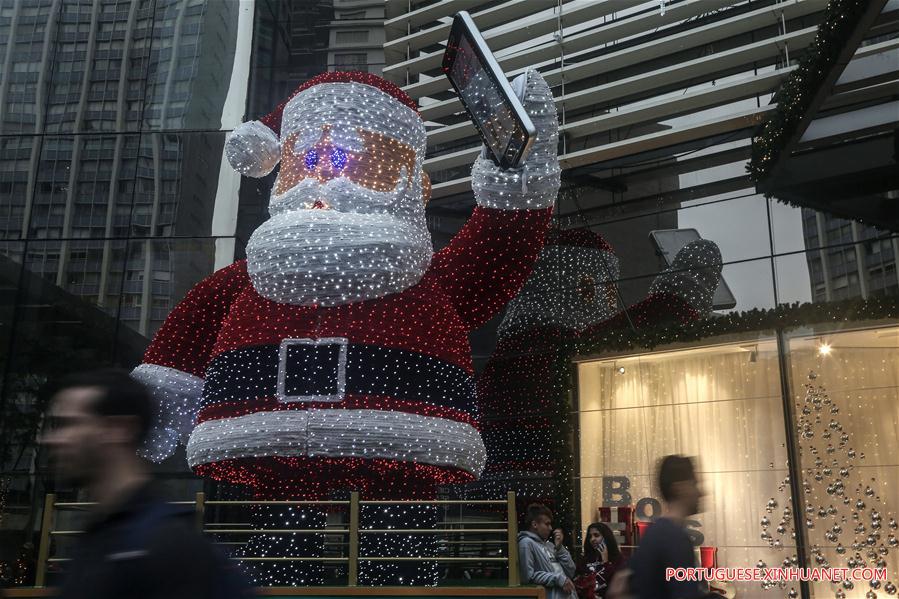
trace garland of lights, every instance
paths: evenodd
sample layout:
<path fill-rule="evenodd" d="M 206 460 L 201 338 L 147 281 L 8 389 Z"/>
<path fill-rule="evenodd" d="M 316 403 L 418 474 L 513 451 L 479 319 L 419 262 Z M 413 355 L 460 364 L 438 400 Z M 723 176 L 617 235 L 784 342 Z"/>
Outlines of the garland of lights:
<path fill-rule="evenodd" d="M 423 168 L 427 137 L 414 102 L 395 85 L 368 73 L 327 73 L 308 81 L 270 115 L 237 127 L 224 149 L 233 168 L 248 176 L 263 177 L 280 164 L 270 203 L 271 217 L 250 236 L 245 260 L 226 267 L 196 285 L 172 311 L 150 345 L 134 375 L 153 388 L 162 415 L 144 454 L 156 460 L 166 459 L 186 436 L 188 464 L 201 476 L 248 486 L 256 495 L 274 499 L 327 500 L 358 490 L 364 499 L 434 499 L 438 485 L 470 482 L 481 473 L 486 457 L 475 414 L 473 369 L 469 333 L 489 321 L 521 289 L 539 253 L 559 184 L 557 115 L 550 88 L 535 70 L 525 73 L 524 105 L 538 132 L 532 151 L 519 169 L 506 170 L 480 159 L 472 169 L 472 188 L 478 204 L 471 218 L 445 249 L 434 254 L 423 214 L 431 186 Z M 373 560 L 360 567 L 360 579 L 372 584 L 435 584 L 436 563 L 423 559 L 403 567 Z M 262 532 L 251 540 L 246 551 L 265 551 L 267 555 L 321 555 L 318 539 L 281 538 Z M 255 581 L 297 584 L 321 577 L 318 569 L 302 569 L 292 578 L 288 568 L 252 566 Z M 384 508 L 384 527 L 412 528 L 432 522 L 431 515 L 401 508 Z M 277 529 L 312 513 L 296 509 L 289 517 L 267 512 L 256 518 L 258 530 Z M 437 539 L 424 534 L 413 545 L 403 539 L 406 557 L 433 557 Z M 370 540 L 360 549 L 377 558 L 400 548 L 395 539 Z"/>
<path fill-rule="evenodd" d="M 586 355 L 606 351 L 626 351 L 638 349 L 652 349 L 663 345 L 698 341 L 715 336 L 760 331 L 792 328 L 806 325 L 899 318 L 899 297 L 886 296 L 866 299 L 824 303 L 784 304 L 772 309 L 754 309 L 742 312 L 735 312 L 687 323 L 677 327 L 666 326 L 648 327 L 629 330 L 619 328 L 597 331 L 591 336 L 568 344 L 570 355 Z"/>
<path fill-rule="evenodd" d="M 764 123 L 760 134 L 753 138 L 751 158 L 746 168 L 752 181 L 757 183 L 766 177 L 782 152 L 787 141 L 795 132 L 800 122 L 807 112 L 814 94 L 820 87 L 837 60 L 841 50 L 851 35 L 867 7 L 867 0 L 830 0 L 816 35 L 796 69 L 787 79 L 776 93 L 774 99 L 777 105 L 771 117 Z"/>

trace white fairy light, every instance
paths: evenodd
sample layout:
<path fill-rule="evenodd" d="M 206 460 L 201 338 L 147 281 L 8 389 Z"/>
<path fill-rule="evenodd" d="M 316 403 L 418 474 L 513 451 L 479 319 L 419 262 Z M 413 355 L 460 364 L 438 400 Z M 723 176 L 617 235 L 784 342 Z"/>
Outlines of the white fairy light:
<path fill-rule="evenodd" d="M 714 295 L 719 283 L 722 267 L 722 257 L 717 244 L 710 240 L 700 239 L 687 244 L 677 254 L 670 267 L 654 280 L 650 288 L 650 294 L 667 294 L 678 297 L 686 302 L 695 310 L 701 314 L 705 314 L 712 310 Z"/>
<path fill-rule="evenodd" d="M 549 88 L 536 71 L 528 72 L 524 104 L 538 129 L 533 151 L 520 168 L 510 173 L 482 160 L 473 168 L 472 185 L 479 208 L 446 250 L 434 255 L 424 216 L 431 184 L 423 169 L 427 134 L 412 101 L 394 85 L 369 74 L 329 73 L 304 85 L 280 110 L 235 129 L 225 147 L 231 165 L 246 176 L 263 177 L 280 163 L 270 202 L 271 217 L 251 235 L 246 260 L 220 270 L 198 284 L 167 318 L 134 374 L 154 387 L 163 419 L 148 456 L 163 460 L 192 427 L 187 447 L 188 462 L 199 474 L 250 486 L 258 494 L 282 498 L 327 498 L 354 488 L 369 497 L 433 497 L 439 484 L 469 481 L 480 474 L 487 456 L 476 424 L 469 333 L 493 317 L 519 289 L 536 259 L 559 184 L 555 109 Z M 398 584 L 428 583 L 436 571 L 433 561 L 381 576 L 373 564 L 367 576 Z M 260 570 L 259 578 L 292 584 L 317 576 L 310 571 L 295 576 L 275 566 Z M 290 541 L 276 546 L 260 538 L 255 548 L 292 552 L 300 546 Z M 412 555 L 433 555 L 433 541 L 427 540 Z"/>

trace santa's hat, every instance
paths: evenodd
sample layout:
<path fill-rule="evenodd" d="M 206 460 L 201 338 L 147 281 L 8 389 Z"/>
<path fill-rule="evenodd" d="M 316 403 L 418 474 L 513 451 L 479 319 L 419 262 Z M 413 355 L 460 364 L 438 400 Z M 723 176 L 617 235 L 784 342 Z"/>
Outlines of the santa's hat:
<path fill-rule="evenodd" d="M 501 338 L 510 335 L 549 325 L 577 331 L 608 317 L 618 309 L 613 286 L 619 275 L 618 259 L 611 245 L 600 235 L 585 227 L 565 229 L 553 227 L 548 230 L 543 247 L 530 277 L 519 295 L 510 302 L 506 314 L 498 329 Z"/>
<path fill-rule="evenodd" d="M 300 142 L 315 143 L 325 125 L 333 128 L 335 136 L 346 136 L 337 140 L 351 146 L 359 141 L 353 139 L 353 129 L 358 127 L 402 142 L 412 147 L 422 161 L 426 144 L 426 132 L 415 102 L 398 86 L 372 73 L 339 71 L 320 74 L 304 83 L 286 100 L 267 115 L 257 120 L 243 123 L 232 132 L 226 144 L 226 154 L 233 168 L 243 174 L 252 177 L 262 177 L 271 172 L 281 159 L 281 141 L 295 134 Z"/>
<path fill-rule="evenodd" d="M 614 250 L 610 244 L 600 235 L 585 227 L 563 229 L 555 226 L 550 228 L 547 232 L 545 246 L 560 245 L 594 249 L 614 255 Z"/>
<path fill-rule="evenodd" d="M 545 244 L 538 267 L 543 263 L 551 269 L 560 269 L 570 275 L 580 277 L 576 284 L 582 287 L 589 279 L 601 284 L 616 280 L 619 275 L 619 263 L 613 247 L 599 234 L 586 227 L 569 228 L 565 229 L 554 226 L 547 231 Z M 614 309 L 616 304 L 612 296 L 608 298 L 608 310 Z"/>

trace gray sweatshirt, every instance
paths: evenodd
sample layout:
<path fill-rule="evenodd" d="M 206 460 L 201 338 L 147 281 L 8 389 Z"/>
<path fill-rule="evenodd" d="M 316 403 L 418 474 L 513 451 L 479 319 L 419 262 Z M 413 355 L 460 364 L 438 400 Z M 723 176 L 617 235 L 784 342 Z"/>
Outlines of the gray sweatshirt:
<path fill-rule="evenodd" d="M 529 531 L 523 531 L 518 534 L 519 565 L 521 584 L 537 584 L 545 587 L 547 591 L 547 599 L 571 599 L 575 594 L 569 595 L 562 588 L 567 579 L 573 579 L 575 572 L 575 564 L 568 550 L 563 545 L 557 550 L 552 542 L 543 540 L 535 534 Z"/>

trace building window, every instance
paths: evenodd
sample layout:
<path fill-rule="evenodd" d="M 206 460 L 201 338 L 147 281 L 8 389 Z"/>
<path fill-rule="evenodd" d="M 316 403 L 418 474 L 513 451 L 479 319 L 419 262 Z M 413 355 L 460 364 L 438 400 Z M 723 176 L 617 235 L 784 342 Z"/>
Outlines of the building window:
<path fill-rule="evenodd" d="M 365 29 L 360 31 L 340 31 L 336 32 L 336 43 L 364 43 L 369 41 L 369 32 Z"/>
<path fill-rule="evenodd" d="M 335 54 L 335 61 L 334 66 L 335 70 L 366 70 L 367 64 L 367 54 L 363 53 L 352 53 L 350 54 Z"/>
<path fill-rule="evenodd" d="M 338 19 L 344 20 L 361 19 L 365 19 L 366 15 L 365 10 L 361 11 L 343 12 L 338 14 Z"/>

